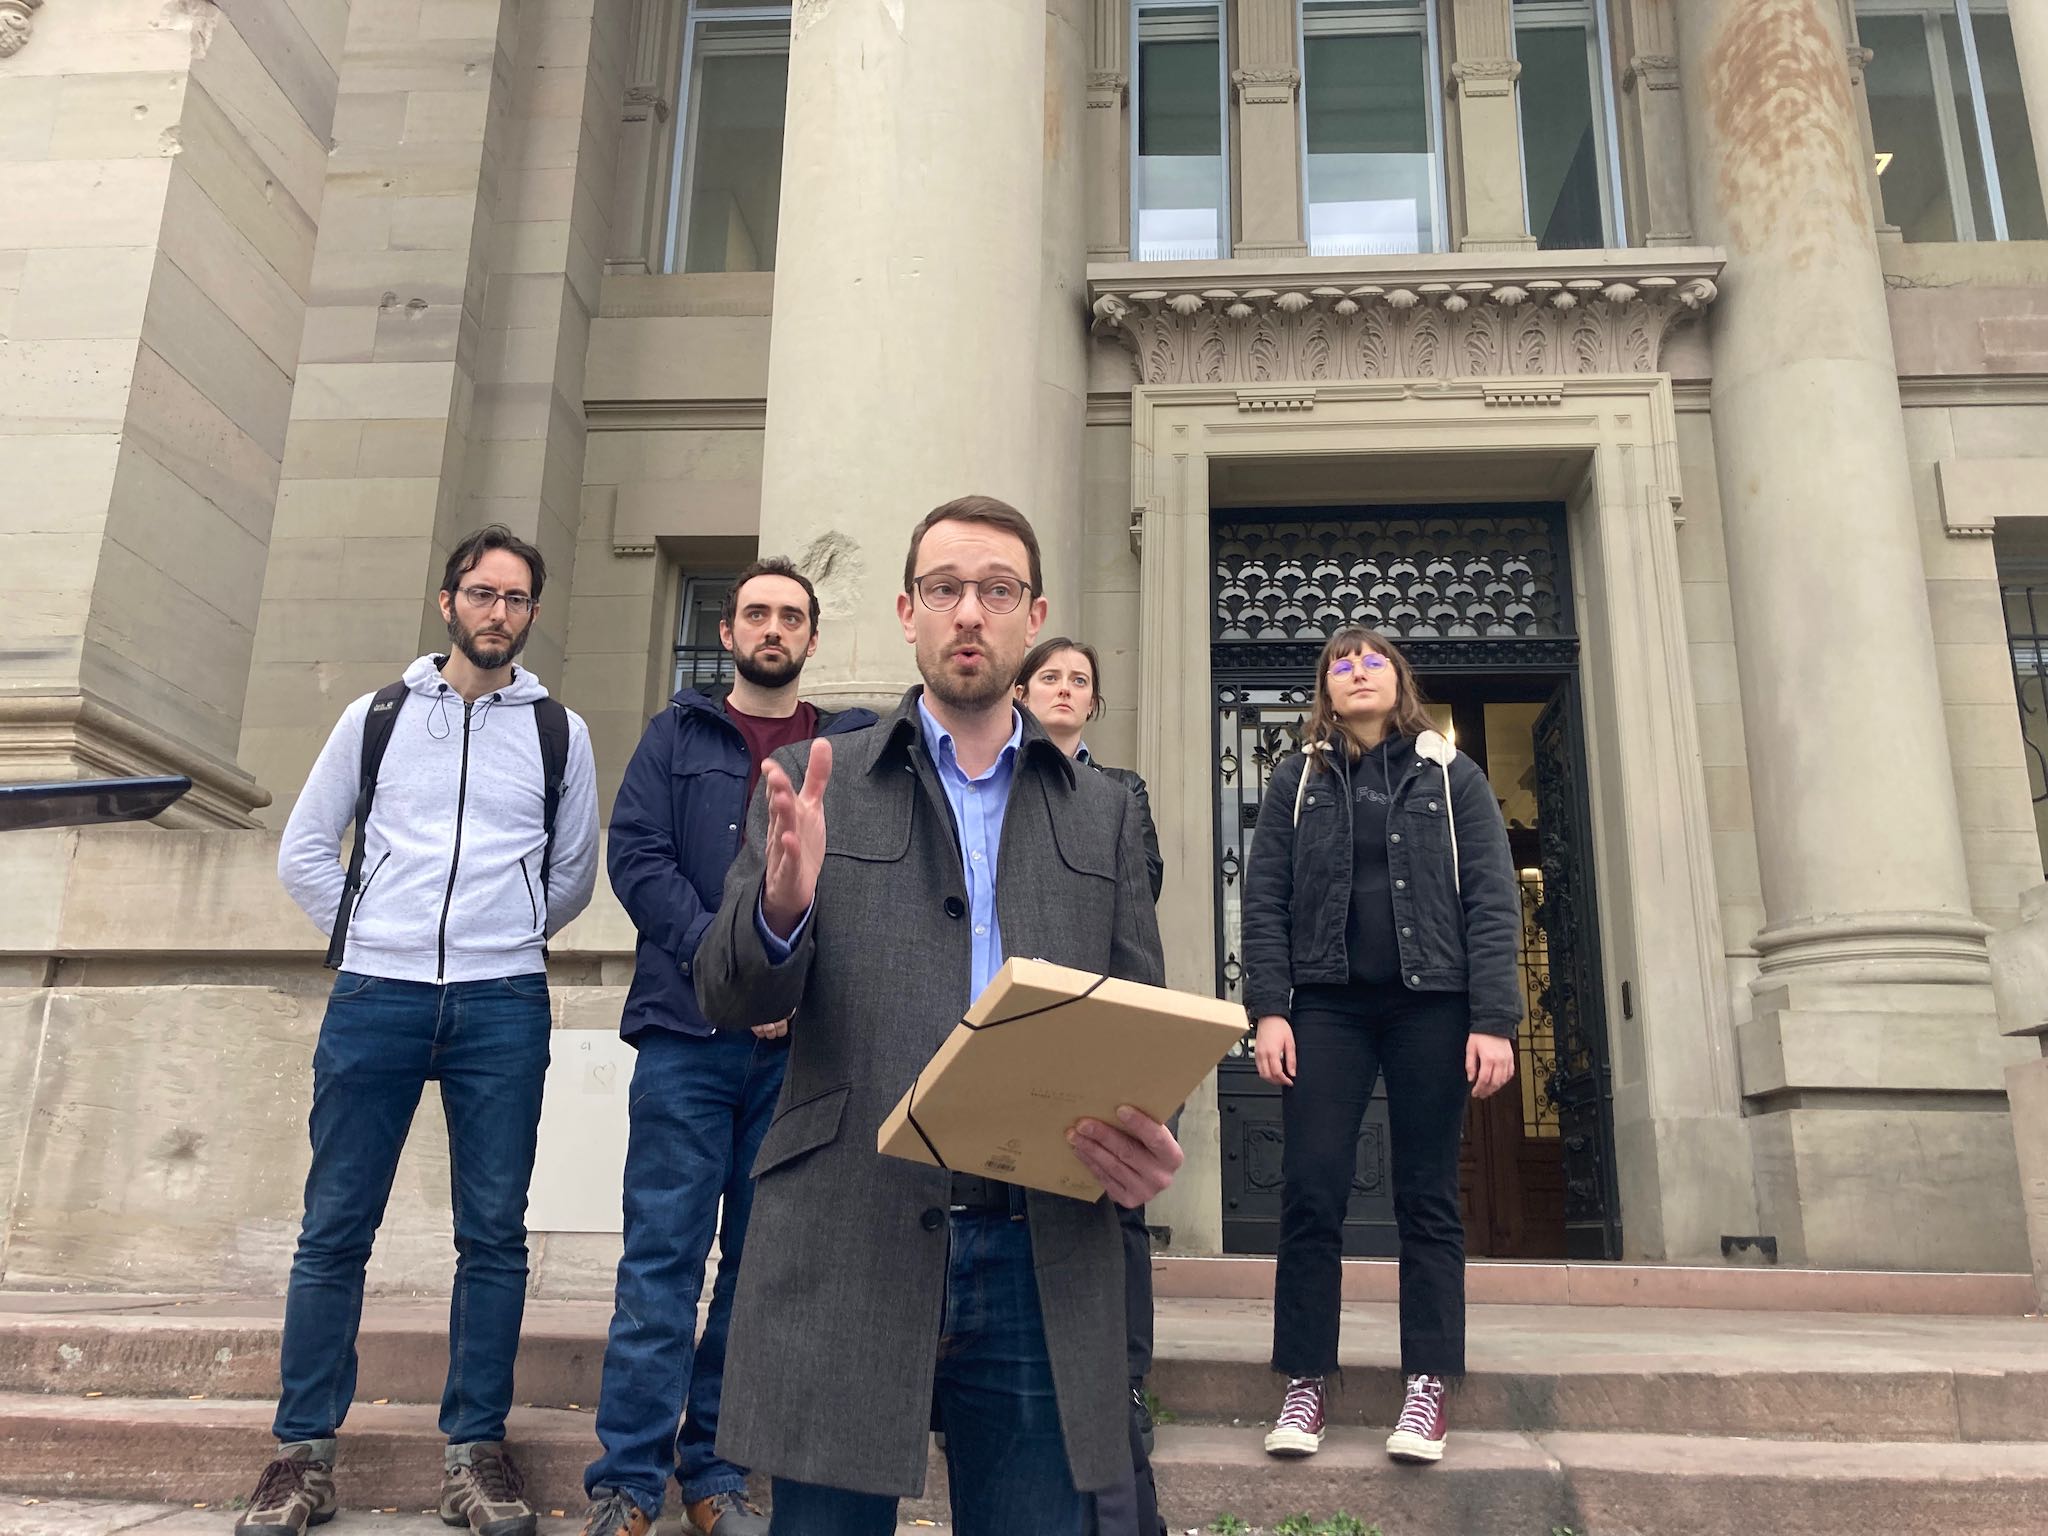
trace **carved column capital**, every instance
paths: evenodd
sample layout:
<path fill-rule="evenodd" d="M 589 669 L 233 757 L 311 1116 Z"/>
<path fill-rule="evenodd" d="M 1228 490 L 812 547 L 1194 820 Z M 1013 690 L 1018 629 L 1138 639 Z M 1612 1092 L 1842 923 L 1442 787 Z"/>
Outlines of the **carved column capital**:
<path fill-rule="evenodd" d="M 1127 98 L 1129 78 L 1125 72 L 1114 70 L 1094 70 L 1089 73 L 1087 84 L 1087 104 L 1089 108 L 1105 108 L 1121 107 Z"/>
<path fill-rule="evenodd" d="M 1291 67 L 1274 68 L 1245 68 L 1234 71 L 1231 78 L 1240 101 L 1247 104 L 1289 105 L 1295 100 L 1301 81 L 1301 71 Z"/>
<path fill-rule="evenodd" d="M 1451 73 L 1461 95 L 1468 98 L 1509 95 L 1522 70 L 1521 63 L 1511 57 L 1460 60 L 1452 64 Z"/>
<path fill-rule="evenodd" d="M 43 0 L 0 0 L 0 58 L 10 57 L 21 50 L 30 39 L 33 27 L 34 13 L 43 5 Z"/>
<path fill-rule="evenodd" d="M 1629 59 L 1623 76 L 1623 89 L 1633 91 L 1639 83 L 1646 89 L 1656 91 L 1676 90 L 1679 86 L 1679 64 L 1675 54 L 1636 54 Z"/>
<path fill-rule="evenodd" d="M 650 85 L 633 85 L 626 90 L 624 98 L 624 122 L 644 122 L 651 116 L 657 124 L 667 123 L 671 112 L 670 105 L 657 87 Z"/>
<path fill-rule="evenodd" d="M 1850 80 L 1853 86 L 1863 84 L 1864 72 L 1876 57 L 1875 52 L 1869 48 L 1861 46 L 1852 46 L 1847 51 Z"/>

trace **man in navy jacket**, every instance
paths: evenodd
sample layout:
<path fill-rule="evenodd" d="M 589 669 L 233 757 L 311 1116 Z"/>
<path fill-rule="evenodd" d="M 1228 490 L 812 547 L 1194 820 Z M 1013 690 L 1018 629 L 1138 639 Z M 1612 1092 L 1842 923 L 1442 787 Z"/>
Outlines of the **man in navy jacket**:
<path fill-rule="evenodd" d="M 636 966 L 620 1029 L 638 1052 L 629 1099 L 629 1146 L 624 1179 L 624 1242 L 596 1425 L 604 1453 L 586 1471 L 586 1536 L 644 1536 L 660 1513 L 670 1475 L 679 1482 L 692 1528 L 706 1536 L 767 1536 L 767 1521 L 745 1496 L 746 1472 L 715 1453 L 726 1336 L 752 1199 L 751 1169 L 782 1088 L 787 1022 L 719 1035 L 699 1011 L 691 966 L 743 837 L 748 801 L 767 755 L 784 745 L 873 724 L 871 711 L 824 712 L 797 697 L 799 674 L 817 646 L 819 605 L 809 580 L 787 561 L 770 558 L 743 571 L 726 599 L 719 633 L 738 674 L 728 693 L 682 689 L 648 726 L 621 785 L 610 824 L 608 863 L 613 888 L 638 929 Z M 704 1337 L 694 1339 L 703 1276 L 714 1229 L 721 1247 L 718 1273 Z"/>

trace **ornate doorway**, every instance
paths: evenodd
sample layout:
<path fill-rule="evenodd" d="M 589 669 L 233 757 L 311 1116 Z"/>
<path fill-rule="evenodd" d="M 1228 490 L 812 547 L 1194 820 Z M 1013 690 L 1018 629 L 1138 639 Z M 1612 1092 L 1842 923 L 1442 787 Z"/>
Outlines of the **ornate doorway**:
<path fill-rule="evenodd" d="M 1212 512 L 1217 985 L 1226 998 L 1242 995 L 1238 900 L 1258 807 L 1273 768 L 1297 745 L 1319 647 L 1335 627 L 1359 621 L 1400 637 L 1446 729 L 1489 773 L 1506 810 L 1525 903 L 1520 964 L 1529 1019 L 1519 1042 L 1518 1087 L 1469 1111 L 1462 1188 L 1470 1251 L 1506 1257 L 1617 1257 L 1621 1248 L 1614 1174 L 1612 1095 L 1594 894 L 1565 508 L 1555 503 L 1482 506 Z M 1271 1253 L 1278 1242 L 1281 1141 L 1279 1096 L 1251 1067 L 1248 1038 L 1218 1072 L 1224 1250 Z M 1389 1255 L 1396 1249 L 1383 1088 L 1362 1130 L 1344 1247 L 1353 1255 Z"/>

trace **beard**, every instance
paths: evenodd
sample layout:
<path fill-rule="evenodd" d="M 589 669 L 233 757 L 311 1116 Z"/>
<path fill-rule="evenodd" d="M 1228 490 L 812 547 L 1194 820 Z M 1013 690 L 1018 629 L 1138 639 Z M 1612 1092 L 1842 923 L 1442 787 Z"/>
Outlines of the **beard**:
<path fill-rule="evenodd" d="M 1013 700 L 1015 676 L 1023 654 L 1000 657 L 985 634 L 973 642 L 982 653 L 979 670 L 968 674 L 953 669 L 950 643 L 929 656 L 920 651 L 919 666 L 927 691 L 945 706 L 973 714 L 993 707 L 998 701 Z"/>
<path fill-rule="evenodd" d="M 531 632 L 530 624 L 515 637 L 498 634 L 481 634 L 463 624 L 459 616 L 448 619 L 447 629 L 451 641 L 472 664 L 484 672 L 494 671 L 509 664 L 524 648 Z"/>
<path fill-rule="evenodd" d="M 766 689 L 780 689 L 796 681 L 804 668 L 806 658 L 792 651 L 758 647 L 751 653 L 733 652 L 735 669 L 740 676 L 754 686 Z"/>

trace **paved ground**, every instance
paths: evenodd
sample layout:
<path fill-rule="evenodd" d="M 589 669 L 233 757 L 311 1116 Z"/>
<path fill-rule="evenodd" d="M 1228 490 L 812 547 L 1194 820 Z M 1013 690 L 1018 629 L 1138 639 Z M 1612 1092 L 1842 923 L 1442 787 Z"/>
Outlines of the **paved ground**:
<path fill-rule="evenodd" d="M 223 1536 L 234 1518 L 230 1512 L 176 1506 L 84 1500 L 29 1499 L 0 1494 L 0 1536 Z M 337 1536 L 450 1536 L 449 1530 L 432 1513 L 387 1514 L 345 1511 L 333 1524 L 320 1528 Z M 572 1518 L 542 1518 L 540 1536 L 576 1536 L 577 1524 Z M 654 1536 L 682 1536 L 687 1527 L 672 1516 L 659 1525 Z M 946 1529 L 928 1524 L 900 1526 L 899 1536 Z"/>

